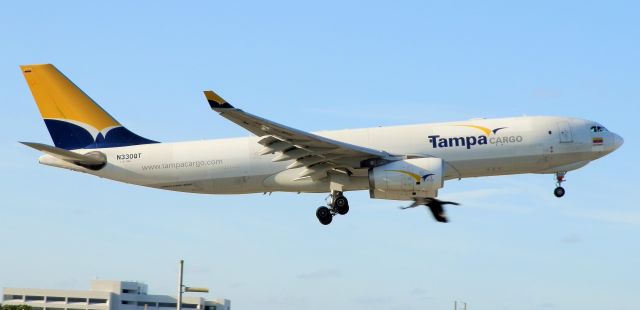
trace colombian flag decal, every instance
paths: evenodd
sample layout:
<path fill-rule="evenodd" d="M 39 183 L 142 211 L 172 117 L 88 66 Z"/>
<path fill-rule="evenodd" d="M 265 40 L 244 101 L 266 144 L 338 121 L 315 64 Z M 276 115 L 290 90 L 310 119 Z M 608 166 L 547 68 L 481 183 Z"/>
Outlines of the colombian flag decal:
<path fill-rule="evenodd" d="M 602 145 L 603 143 L 603 138 L 599 137 L 595 137 L 593 138 L 592 139 L 593 145 Z"/>

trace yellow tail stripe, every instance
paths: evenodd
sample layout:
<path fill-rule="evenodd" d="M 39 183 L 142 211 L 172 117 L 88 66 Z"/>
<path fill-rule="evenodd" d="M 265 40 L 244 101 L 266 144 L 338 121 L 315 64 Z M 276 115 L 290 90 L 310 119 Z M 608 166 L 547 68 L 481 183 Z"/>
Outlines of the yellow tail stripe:
<path fill-rule="evenodd" d="M 41 114 L 44 119 L 54 119 L 71 120 L 83 123 L 93 127 L 99 131 L 109 127 L 121 125 L 97 104 L 79 88 L 51 64 L 42 64 L 40 65 L 28 65 L 20 66 Z"/>

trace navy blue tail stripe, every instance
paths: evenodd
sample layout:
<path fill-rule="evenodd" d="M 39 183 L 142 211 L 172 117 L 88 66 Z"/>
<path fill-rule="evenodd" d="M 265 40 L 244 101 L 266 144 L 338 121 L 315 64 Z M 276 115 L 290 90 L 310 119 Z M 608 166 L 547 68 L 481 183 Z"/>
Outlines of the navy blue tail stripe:
<path fill-rule="evenodd" d="M 158 143 L 158 142 L 141 137 L 130 131 L 124 127 L 117 127 L 109 130 L 105 137 L 100 132 L 96 139 L 85 129 L 77 125 L 67 122 L 61 120 L 45 119 L 45 123 L 56 147 L 58 147 L 69 150 L 86 148 L 84 149 L 102 148 L 119 147 L 145 144 Z"/>

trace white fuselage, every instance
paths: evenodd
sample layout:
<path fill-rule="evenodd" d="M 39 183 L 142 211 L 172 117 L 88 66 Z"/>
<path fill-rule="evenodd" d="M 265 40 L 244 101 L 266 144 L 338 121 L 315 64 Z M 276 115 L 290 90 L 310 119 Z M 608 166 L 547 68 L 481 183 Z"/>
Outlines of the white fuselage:
<path fill-rule="evenodd" d="M 615 150 L 622 143 L 622 139 L 614 133 L 606 131 L 596 132 L 589 129 L 598 123 L 581 119 L 557 117 L 518 117 L 498 119 L 482 119 L 459 122 L 400 126 L 317 132 L 320 136 L 397 155 L 442 158 L 445 162 L 445 179 L 530 173 L 547 173 L 564 172 L 576 169 Z M 107 156 L 107 164 L 102 170 L 92 171 L 63 161 L 49 155 L 42 155 L 40 163 L 84 172 L 106 178 L 128 183 L 170 190 L 198 193 L 217 194 L 231 194 L 279 191 L 298 192 L 329 192 L 329 180 L 295 179 L 302 168 L 286 169 L 292 161 L 272 162 L 274 155 L 257 155 L 263 146 L 257 143 L 259 137 L 247 137 L 216 140 L 150 144 L 124 147 L 74 151 L 80 153 L 99 151 Z M 367 169 L 356 169 L 344 190 L 368 190 Z"/>

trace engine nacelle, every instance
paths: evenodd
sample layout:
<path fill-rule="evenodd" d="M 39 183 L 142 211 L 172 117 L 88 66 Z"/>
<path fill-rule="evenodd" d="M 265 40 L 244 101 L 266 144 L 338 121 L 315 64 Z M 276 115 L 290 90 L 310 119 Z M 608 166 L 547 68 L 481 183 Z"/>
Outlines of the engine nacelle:
<path fill-rule="evenodd" d="M 369 185 L 371 198 L 401 200 L 411 200 L 418 197 L 435 197 L 437 194 L 437 190 L 443 187 L 443 161 L 439 158 L 417 158 L 395 161 L 369 169 Z"/>

